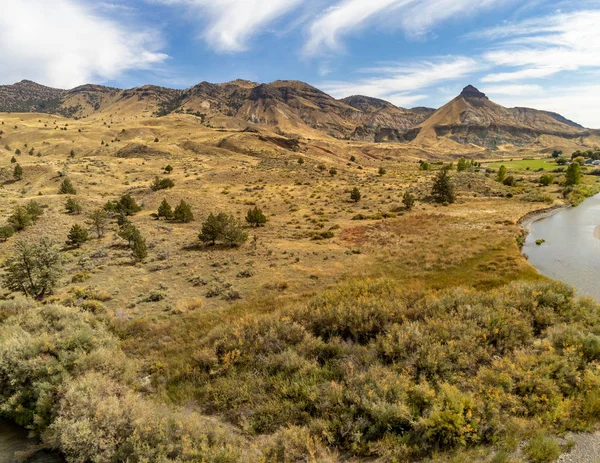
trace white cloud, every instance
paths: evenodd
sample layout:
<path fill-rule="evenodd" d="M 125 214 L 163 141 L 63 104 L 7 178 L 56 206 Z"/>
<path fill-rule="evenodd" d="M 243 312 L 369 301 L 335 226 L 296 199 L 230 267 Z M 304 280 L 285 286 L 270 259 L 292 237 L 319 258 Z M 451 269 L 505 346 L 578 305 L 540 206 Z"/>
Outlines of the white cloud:
<path fill-rule="evenodd" d="M 161 44 L 160 37 L 155 33 L 138 31 L 116 21 L 99 16 L 78 0 L 19 0 L 3 2 L 0 22 L 0 81 L 9 83 L 26 78 L 48 85 L 67 88 L 92 81 L 114 79 L 128 70 L 147 69 L 164 61 L 168 57 L 158 51 Z"/>
<path fill-rule="evenodd" d="M 202 38 L 218 52 L 238 52 L 247 50 L 248 44 L 252 37 L 262 32 L 275 20 L 283 16 L 302 4 L 302 0 L 153 0 L 156 2 L 171 5 L 179 4 L 189 6 L 203 24 Z"/>
<path fill-rule="evenodd" d="M 309 27 L 309 36 L 304 48 L 304 54 L 310 56 L 322 54 L 328 51 L 339 51 L 342 47 L 342 41 L 343 37 L 362 28 L 376 24 L 389 28 L 399 27 L 412 36 L 422 35 L 430 30 L 435 25 L 452 17 L 474 14 L 484 9 L 515 1 L 515 0 L 342 0 L 324 11 Z"/>
<path fill-rule="evenodd" d="M 378 75 L 360 79 L 354 82 L 342 81 L 327 81 L 319 85 L 323 90 L 338 98 L 359 94 L 386 99 L 398 105 L 411 104 L 428 96 L 422 93 L 414 94 L 418 90 L 425 89 L 445 81 L 450 81 L 468 76 L 479 69 L 478 63 L 473 59 L 465 57 L 444 57 L 432 61 L 422 62 L 417 64 L 389 66 L 371 69 L 368 71 L 376 71 Z"/>
<path fill-rule="evenodd" d="M 600 108 L 600 86 L 592 82 L 588 82 L 574 87 L 546 87 L 543 92 L 530 95 L 500 96 L 495 99 L 496 102 L 505 106 L 510 107 L 520 106 L 556 112 L 586 127 L 595 128 L 600 128 L 600 118 L 598 114 L 598 108 Z"/>
<path fill-rule="evenodd" d="M 564 71 L 575 71 L 586 68 L 600 68 L 598 60 L 600 53 L 600 11 L 592 10 L 569 13 L 559 13 L 549 16 L 532 19 L 491 29 L 470 36 L 495 41 L 495 47 L 484 54 L 483 58 L 495 66 L 504 68 L 503 72 L 492 73 L 482 78 L 483 82 L 501 82 L 548 77 Z"/>
<path fill-rule="evenodd" d="M 538 95 L 543 92 L 543 87 L 536 85 L 532 84 L 528 85 L 526 84 L 520 85 L 517 84 L 513 85 L 487 86 L 482 87 L 481 90 L 493 99 L 494 95 L 501 94 L 499 95 L 522 96 L 527 96 Z"/>

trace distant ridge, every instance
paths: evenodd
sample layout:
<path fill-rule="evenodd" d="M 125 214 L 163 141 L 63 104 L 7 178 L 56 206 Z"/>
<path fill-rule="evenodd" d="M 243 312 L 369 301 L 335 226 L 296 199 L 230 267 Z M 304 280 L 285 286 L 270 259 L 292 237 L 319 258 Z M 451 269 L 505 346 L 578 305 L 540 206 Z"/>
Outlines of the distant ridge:
<path fill-rule="evenodd" d="M 94 84 L 83 85 L 70 90 L 56 89 L 25 80 L 12 85 L 0 86 L 0 112 L 42 112 L 76 118 L 125 114 L 160 117 L 172 114 L 186 114 L 214 118 L 221 124 L 242 129 L 249 125 L 264 125 L 285 132 L 294 133 L 315 130 L 340 139 L 380 142 L 412 143 L 422 146 L 428 146 L 445 141 L 492 150 L 507 146 L 521 147 L 533 143 L 543 136 L 571 139 L 583 136 L 589 132 L 580 125 L 556 113 L 520 107 L 508 109 L 493 102 L 473 85 L 467 85 L 457 97 L 437 110 L 424 107 L 404 109 L 382 99 L 361 95 L 353 95 L 339 100 L 308 84 L 294 80 L 280 80 L 269 83 L 259 83 L 239 79 L 219 84 L 203 82 L 184 90 L 148 85 L 125 90 Z"/>

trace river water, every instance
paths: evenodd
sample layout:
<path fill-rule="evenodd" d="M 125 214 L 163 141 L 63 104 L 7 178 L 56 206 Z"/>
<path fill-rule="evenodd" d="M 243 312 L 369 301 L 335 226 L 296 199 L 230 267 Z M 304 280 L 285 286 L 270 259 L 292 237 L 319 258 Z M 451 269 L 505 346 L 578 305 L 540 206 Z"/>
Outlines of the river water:
<path fill-rule="evenodd" d="M 532 223 L 523 251 L 528 257 L 529 262 L 543 275 L 553 279 L 563 281 L 576 289 L 579 295 L 591 296 L 600 302 L 600 194 L 586 200 L 578 206 L 561 210 L 555 214 Z M 544 243 L 540 245 L 535 244 L 538 239 L 545 239 Z"/>
<path fill-rule="evenodd" d="M 26 430 L 14 424 L 4 421 L 0 421 L 0 463 L 12 463 L 16 462 L 15 453 L 24 451 L 29 447 L 35 445 L 35 441 L 28 439 Z M 26 463 L 63 463 L 64 461 L 59 455 L 43 451 L 37 453 L 26 460 Z"/>

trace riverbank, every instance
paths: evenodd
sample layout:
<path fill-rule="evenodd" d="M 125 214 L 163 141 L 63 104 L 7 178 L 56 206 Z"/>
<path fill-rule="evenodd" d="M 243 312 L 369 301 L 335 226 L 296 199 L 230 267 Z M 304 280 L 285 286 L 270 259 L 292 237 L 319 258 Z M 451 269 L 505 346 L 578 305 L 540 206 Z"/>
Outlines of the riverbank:
<path fill-rule="evenodd" d="M 520 218 L 517 223 L 526 234 L 528 234 L 530 230 L 532 224 L 539 220 L 550 217 L 556 214 L 561 211 L 573 207 L 569 204 L 560 204 L 546 208 L 529 212 Z"/>

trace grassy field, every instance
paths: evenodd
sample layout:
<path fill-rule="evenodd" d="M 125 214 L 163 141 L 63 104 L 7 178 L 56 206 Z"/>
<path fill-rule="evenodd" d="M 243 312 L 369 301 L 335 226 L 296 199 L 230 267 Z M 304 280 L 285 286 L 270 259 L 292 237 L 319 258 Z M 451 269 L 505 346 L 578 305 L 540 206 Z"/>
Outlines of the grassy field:
<path fill-rule="evenodd" d="M 526 159 L 516 160 L 516 159 L 504 161 L 485 163 L 482 166 L 497 169 L 504 164 L 508 171 L 516 172 L 529 171 L 540 171 L 538 170 L 550 171 L 559 167 L 553 158 L 549 158 L 545 159 Z"/>
<path fill-rule="evenodd" d="M 107 115 L 75 121 L 38 115 L 2 114 L 0 209 L 6 219 L 17 207 L 34 200 L 45 208 L 41 218 L 0 245 L 0 259 L 10 257 L 16 240 L 49 236 L 60 246 L 66 272 L 42 308 L 3 289 L 0 325 L 0 376 L 19 375 L 0 396 L 3 414 L 44 435 L 45 444 L 63 449 L 74 462 L 80 454 L 103 462 L 126 454 L 131 461 L 426 461 L 502 461 L 498 455 L 513 455 L 522 440 L 570 429 L 594 429 L 597 409 L 597 306 L 574 298 L 570 289 L 543 279 L 520 254 L 518 218 L 533 211 L 564 203 L 563 174 L 554 174 L 551 185 L 540 186 L 538 168 L 555 169 L 547 160 L 501 162 L 516 176 L 515 186 L 505 186 L 478 169 L 451 173 L 457 202 L 441 206 L 431 201 L 431 186 L 441 167 L 439 153 L 422 153 L 409 147 L 301 137 L 297 146 L 279 133 L 206 128 L 194 116 L 176 115 L 160 118 Z M 136 263 L 113 216 L 103 239 L 93 237 L 77 249 L 63 245 L 72 224 L 86 225 L 86 213 L 130 193 L 143 208 L 130 218 L 148 242 L 148 258 Z M 256 205 L 269 217 L 264 227 L 243 227 L 251 239 L 237 248 L 202 245 L 197 236 L 209 213 L 227 212 L 241 219 Z M 152 217 L 164 197 L 173 207 L 182 199 L 190 204 L 196 220 L 183 224 Z M 83 212 L 69 215 L 58 187 L 65 177 L 73 181 Z M 598 189 L 597 177 L 589 176 L 566 197 L 582 197 Z M 173 179 L 174 188 L 154 192 L 150 186 L 156 176 Z M 406 211 L 401 196 L 409 189 L 418 199 L 415 208 Z M 13 180 L 14 158 L 24 168 L 23 180 Z M 419 158 L 430 158 L 432 170 L 419 170 Z M 360 188 L 360 202 L 349 200 L 352 188 Z"/>

